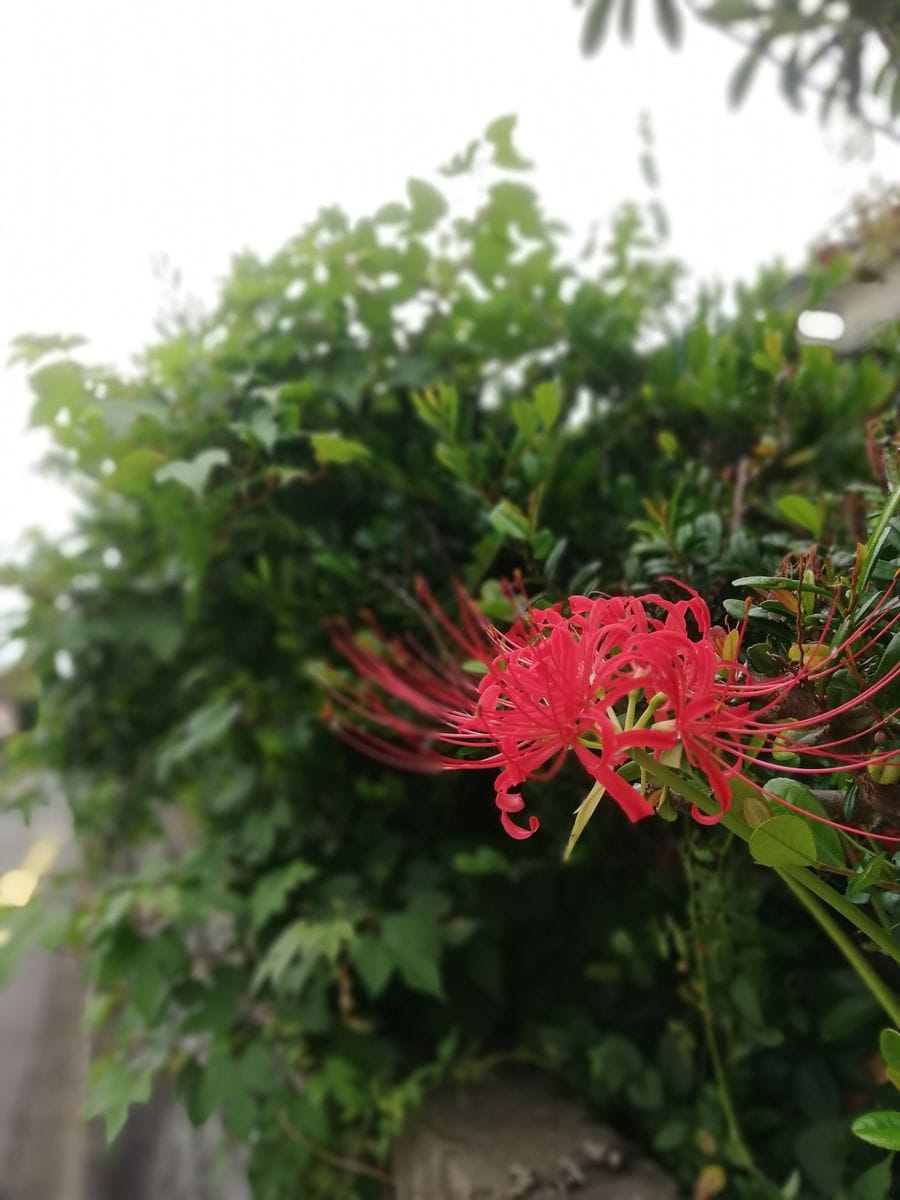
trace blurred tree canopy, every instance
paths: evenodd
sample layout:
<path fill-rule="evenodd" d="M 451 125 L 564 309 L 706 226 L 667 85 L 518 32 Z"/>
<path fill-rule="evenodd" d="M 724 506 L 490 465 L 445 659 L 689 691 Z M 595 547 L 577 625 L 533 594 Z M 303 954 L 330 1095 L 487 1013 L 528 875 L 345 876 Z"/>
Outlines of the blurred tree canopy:
<path fill-rule="evenodd" d="M 776 65 L 783 94 L 794 107 L 801 108 L 807 96 L 815 95 L 823 122 L 837 108 L 895 140 L 900 140 L 896 119 L 900 114 L 900 4 L 893 0 L 769 0 L 765 3 L 749 0 L 652 0 L 651 7 L 663 37 L 675 48 L 682 41 L 686 13 L 740 41 L 746 51 L 733 76 L 729 90 L 730 103 L 737 105 L 744 99 L 763 61 Z M 581 45 L 586 54 L 597 54 L 613 27 L 626 42 L 632 38 L 637 13 L 646 7 L 635 0 L 574 0 L 579 7 L 586 6 Z"/>

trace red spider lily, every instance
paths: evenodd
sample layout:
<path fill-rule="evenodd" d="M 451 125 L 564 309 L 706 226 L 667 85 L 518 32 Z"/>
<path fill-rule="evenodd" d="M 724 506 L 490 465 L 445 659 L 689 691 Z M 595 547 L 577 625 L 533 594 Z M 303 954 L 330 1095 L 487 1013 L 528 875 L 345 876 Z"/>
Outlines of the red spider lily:
<path fill-rule="evenodd" d="M 427 651 L 413 641 L 388 640 L 369 617 L 370 643 L 362 643 L 340 624 L 332 633 L 335 645 L 356 672 L 354 683 L 330 681 L 332 721 L 346 741 L 379 760 L 413 770 L 495 769 L 495 795 L 504 829 L 515 838 L 527 838 L 539 828 L 533 815 L 524 829 L 511 819 L 525 807 L 518 789 L 531 777 L 555 773 L 569 752 L 633 822 L 652 814 L 653 806 L 618 773 L 635 748 L 658 756 L 675 754 L 706 779 L 720 809 L 714 816 L 692 807 L 697 822 L 716 823 L 731 804 L 731 784 L 755 767 L 803 775 L 857 770 L 895 758 L 896 750 L 874 755 L 849 748 L 862 736 L 857 732 L 823 741 L 820 734 L 841 717 L 867 703 L 900 673 L 900 666 L 845 703 L 828 710 L 815 698 L 814 686 L 868 651 L 900 615 L 884 620 L 884 600 L 835 649 L 827 646 L 835 604 L 817 643 L 800 655 L 803 660 L 774 679 L 756 680 L 737 661 L 743 629 L 729 636 L 712 628 L 708 605 L 689 588 L 687 599 L 670 601 L 657 594 L 593 599 L 578 595 L 544 610 L 525 606 L 510 629 L 503 634 L 490 625 L 464 590 L 457 587 L 458 624 L 453 623 L 421 582 L 418 589 L 439 642 L 449 638 L 451 653 Z M 814 712 L 796 720 L 776 716 L 791 694 L 803 686 Z M 795 766 L 766 762 L 774 751 L 826 760 L 827 765 Z M 887 723 L 883 716 L 869 731 Z"/>

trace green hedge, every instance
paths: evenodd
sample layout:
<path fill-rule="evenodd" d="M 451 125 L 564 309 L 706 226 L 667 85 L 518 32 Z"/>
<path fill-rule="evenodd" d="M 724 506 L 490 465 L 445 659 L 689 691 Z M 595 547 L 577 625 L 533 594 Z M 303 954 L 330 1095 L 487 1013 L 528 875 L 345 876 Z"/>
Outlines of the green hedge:
<path fill-rule="evenodd" d="M 89 364 L 66 342 L 22 337 L 16 351 L 33 366 L 34 421 L 53 435 L 52 463 L 82 495 L 77 533 L 59 546 L 36 543 L 26 566 L 8 574 L 28 595 L 23 634 L 42 691 L 38 724 L 9 749 L 16 768 L 60 776 L 87 859 L 90 887 L 71 923 L 96 989 L 91 1009 L 110 1049 L 94 1068 L 93 1103 L 114 1133 L 155 1072 L 169 1073 L 195 1121 L 215 1111 L 247 1149 L 256 1199 L 374 1197 L 378 1184 L 329 1165 L 322 1151 L 375 1164 L 431 1082 L 508 1054 L 541 1063 L 657 1156 L 688 1186 L 711 1161 L 725 1164 L 738 1200 L 764 1194 L 728 1140 L 703 1030 L 714 1025 L 750 1144 L 769 1173 L 782 1181 L 798 1167 L 798 1195 L 830 1198 L 874 1156 L 845 1132 L 852 1105 L 878 1098 L 865 1068 L 879 1020 L 815 930 L 717 832 L 628 825 L 612 811 L 595 819 L 565 867 L 560 856 L 582 783 L 564 772 L 541 795 L 542 833 L 521 845 L 499 833 L 488 779 L 409 775 L 376 766 L 340 744 L 324 725 L 316 665 L 333 657 L 325 622 L 372 609 L 391 631 L 419 629 L 412 581 L 421 573 L 444 600 L 459 577 L 499 620 L 505 604 L 498 580 L 519 569 L 532 596 L 640 587 L 670 572 L 700 588 L 720 614 L 734 577 L 775 570 L 783 557 L 817 542 L 846 564 L 878 496 L 865 446 L 865 421 L 889 405 L 898 362 L 894 349 L 852 362 L 794 344 L 792 315 L 772 309 L 777 273 L 727 303 L 713 291 L 687 300 L 681 267 L 668 260 L 650 221 L 630 205 L 581 257 L 525 181 L 502 120 L 450 172 L 480 179 L 478 206 L 459 211 L 429 182 L 410 180 L 405 199 L 356 222 L 329 208 L 270 260 L 237 257 L 212 313 L 175 320 L 127 373 Z"/>

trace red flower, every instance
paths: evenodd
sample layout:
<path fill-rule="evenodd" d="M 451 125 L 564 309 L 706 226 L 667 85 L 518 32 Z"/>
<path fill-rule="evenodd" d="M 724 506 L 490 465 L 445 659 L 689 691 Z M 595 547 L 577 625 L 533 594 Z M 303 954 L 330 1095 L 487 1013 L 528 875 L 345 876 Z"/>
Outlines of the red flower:
<path fill-rule="evenodd" d="M 339 624 L 333 634 L 335 645 L 355 671 L 355 682 L 331 682 L 331 719 L 344 739 L 381 761 L 416 770 L 494 769 L 496 800 L 504 829 L 515 838 L 528 838 L 539 826 L 535 816 L 524 829 L 511 819 L 525 807 L 519 789 L 530 778 L 555 772 L 570 750 L 591 777 L 634 822 L 654 812 L 648 801 L 618 773 L 636 748 L 658 756 L 675 754 L 706 779 L 720 809 L 716 816 L 692 808 L 696 821 L 713 824 L 731 804 L 731 782 L 754 767 L 805 774 L 862 769 L 897 753 L 872 754 L 847 748 L 861 737 L 858 732 L 823 741 L 820 734 L 843 715 L 869 701 L 900 672 L 899 667 L 849 701 L 828 711 L 817 701 L 811 716 L 778 720 L 777 710 L 799 686 L 814 696 L 814 686 L 868 650 L 900 616 L 883 621 L 880 606 L 834 650 L 826 648 L 831 619 L 816 644 L 803 650 L 802 661 L 773 680 L 756 681 L 738 661 L 740 637 L 712 629 L 708 605 L 688 588 L 688 598 L 671 602 L 658 594 L 592 599 L 580 595 L 546 609 L 524 607 L 510 629 L 502 634 L 486 621 L 471 598 L 457 586 L 458 625 L 451 621 L 420 582 L 419 593 L 441 651 L 427 651 L 415 642 L 386 638 L 371 617 L 368 645 Z M 794 766 L 766 761 L 776 751 L 824 760 L 826 765 Z"/>

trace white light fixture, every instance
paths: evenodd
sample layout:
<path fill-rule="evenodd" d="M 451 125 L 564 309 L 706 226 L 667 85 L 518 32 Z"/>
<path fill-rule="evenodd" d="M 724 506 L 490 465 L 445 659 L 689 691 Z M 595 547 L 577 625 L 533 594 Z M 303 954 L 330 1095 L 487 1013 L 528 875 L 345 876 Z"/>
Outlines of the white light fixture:
<path fill-rule="evenodd" d="M 845 323 L 842 317 L 837 313 L 825 310 L 805 310 L 800 313 L 797 323 L 798 332 L 802 337 L 818 341 L 835 342 L 841 339 L 845 331 Z"/>

